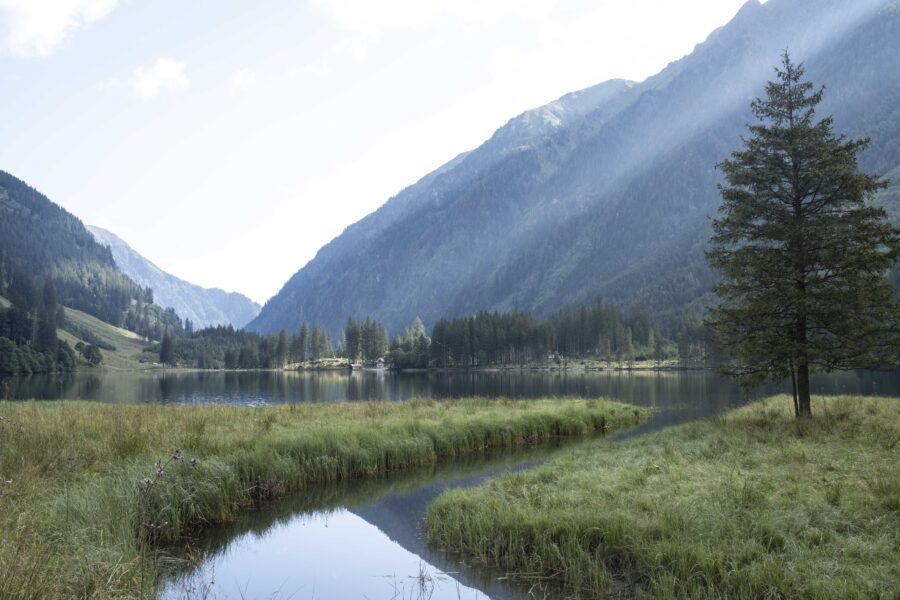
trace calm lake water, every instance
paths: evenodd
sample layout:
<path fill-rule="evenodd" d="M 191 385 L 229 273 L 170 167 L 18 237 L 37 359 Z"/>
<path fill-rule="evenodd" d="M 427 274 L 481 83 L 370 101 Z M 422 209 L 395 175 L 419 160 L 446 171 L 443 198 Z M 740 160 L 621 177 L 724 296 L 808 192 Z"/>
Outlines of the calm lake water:
<path fill-rule="evenodd" d="M 504 574 L 470 566 L 426 544 L 419 528 L 427 504 L 445 489 L 476 484 L 503 473 L 535 466 L 572 446 L 550 447 L 453 462 L 372 481 L 349 482 L 278 502 L 241 518 L 237 523 L 211 531 L 175 553 L 191 557 L 196 567 L 172 575 L 163 587 L 161 598 L 283 598 L 316 599 L 487 598 L 502 599 L 544 597 L 538 582 L 511 579 Z M 441 399 L 465 396 L 528 398 L 554 396 L 607 397 L 654 409 L 654 416 L 645 425 L 617 437 L 629 437 L 675 423 L 710 416 L 760 396 L 789 391 L 788 385 L 776 385 L 745 393 L 730 380 L 709 372 L 475 372 L 359 373 L 212 372 L 82 373 L 67 378 L 43 377 L 0 380 L 0 398 L 52 400 L 66 398 L 135 403 L 225 403 L 252 406 L 292 402 L 401 401 L 416 397 Z M 817 377 L 813 380 L 813 393 L 900 395 L 900 372 L 850 372 Z"/>

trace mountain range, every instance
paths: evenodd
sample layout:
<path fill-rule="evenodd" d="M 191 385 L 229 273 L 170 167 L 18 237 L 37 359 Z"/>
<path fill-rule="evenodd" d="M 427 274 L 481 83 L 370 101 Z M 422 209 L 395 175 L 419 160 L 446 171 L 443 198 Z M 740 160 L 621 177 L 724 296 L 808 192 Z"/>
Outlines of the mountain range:
<path fill-rule="evenodd" d="M 761 94 L 786 48 L 795 62 L 804 62 L 809 80 L 828 86 L 819 114 L 833 114 L 837 131 L 872 138 L 872 145 L 862 156 L 861 167 L 882 176 L 900 167 L 900 4 L 897 0 L 749 0 L 729 23 L 713 32 L 689 54 L 641 83 L 613 79 L 514 117 L 477 149 L 461 154 L 401 192 L 325 246 L 270 299 L 247 328 L 259 331 L 296 330 L 302 322 L 320 323 L 336 334 L 347 318 L 375 317 L 396 333 L 418 316 L 428 323 L 485 309 L 527 311 L 543 316 L 565 305 L 588 303 L 598 296 L 626 307 L 638 307 L 662 319 L 701 309 L 715 277 L 703 259 L 711 221 L 719 204 L 717 164 L 736 149 L 751 117 L 750 101 Z"/>
<path fill-rule="evenodd" d="M 181 279 L 161 269 L 133 249 L 123 240 L 113 233 L 102 228 L 88 225 L 87 228 L 101 245 L 109 247 L 116 265 L 134 281 L 153 290 L 154 301 L 161 306 L 174 309 L 181 318 L 190 320 L 196 328 L 220 325 L 232 325 L 237 328 L 241 328 L 254 318 L 260 311 L 260 305 L 239 293 L 231 293 L 215 288 L 204 288 Z"/>

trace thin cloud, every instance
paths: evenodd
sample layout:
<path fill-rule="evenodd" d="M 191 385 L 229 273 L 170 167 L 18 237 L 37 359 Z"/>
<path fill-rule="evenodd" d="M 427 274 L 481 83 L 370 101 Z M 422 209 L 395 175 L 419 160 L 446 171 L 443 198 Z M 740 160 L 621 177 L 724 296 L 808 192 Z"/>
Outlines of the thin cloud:
<path fill-rule="evenodd" d="M 443 0 L 424 1 L 418 0 L 385 0 L 378 2 L 367 0 L 308 0 L 310 6 L 329 17 L 336 25 L 348 35 L 339 46 L 339 50 L 360 61 L 367 57 L 370 45 L 383 37 L 387 32 L 406 29 L 418 29 L 449 22 L 468 24 L 489 23 L 513 17 L 538 22 L 546 18 L 553 6 L 554 0 Z"/>
<path fill-rule="evenodd" d="M 135 70 L 130 82 L 131 89 L 139 97 L 145 99 L 152 99 L 161 93 L 181 91 L 189 87 L 190 82 L 185 72 L 185 63 L 166 58 L 160 58 L 150 67 L 140 67 Z"/>
<path fill-rule="evenodd" d="M 28 57 L 47 57 L 65 40 L 67 35 L 106 16 L 116 7 L 118 0 L 0 0 L 0 20 L 4 31 L 6 48 L 12 54 Z"/>
<path fill-rule="evenodd" d="M 303 73 L 319 77 L 325 77 L 331 73 L 331 66 L 326 62 L 321 60 L 305 64 L 301 69 Z"/>
<path fill-rule="evenodd" d="M 233 87 L 238 88 L 244 88 L 253 85 L 257 80 L 257 76 L 255 72 L 250 69 L 245 67 L 236 72 L 232 80 Z"/>
<path fill-rule="evenodd" d="M 537 20 L 545 16 L 554 4 L 554 0 L 492 0 L 488 2 L 481 0 L 437 0 L 426 2 L 419 0 L 384 0 L 378 3 L 367 0 L 308 0 L 312 6 L 328 15 L 344 30 L 355 33 L 367 38 L 375 38 L 390 30 L 424 27 L 452 20 L 467 23 L 485 23 L 513 17 Z"/>

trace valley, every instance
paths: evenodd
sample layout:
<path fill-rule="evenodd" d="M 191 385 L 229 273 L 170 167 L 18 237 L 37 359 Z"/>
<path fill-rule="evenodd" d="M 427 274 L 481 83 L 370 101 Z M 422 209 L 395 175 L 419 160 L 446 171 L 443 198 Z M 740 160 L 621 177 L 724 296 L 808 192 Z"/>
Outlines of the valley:
<path fill-rule="evenodd" d="M 667 598 L 895 598 L 900 590 L 900 139 L 900 0 L 723 0 L 715 2 L 407 3 L 286 2 L 205 4 L 0 1 L 0 72 L 6 81 L 0 169 L 0 600 L 258 598 L 474 599 Z"/>

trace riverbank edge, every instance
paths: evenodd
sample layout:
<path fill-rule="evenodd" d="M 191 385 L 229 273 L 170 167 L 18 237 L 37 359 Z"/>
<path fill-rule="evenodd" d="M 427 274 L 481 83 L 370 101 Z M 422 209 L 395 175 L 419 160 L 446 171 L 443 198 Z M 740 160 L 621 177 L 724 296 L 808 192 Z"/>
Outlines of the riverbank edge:
<path fill-rule="evenodd" d="M 615 443 L 601 442 L 523 474 L 506 475 L 477 488 L 445 492 L 429 506 L 424 527 L 430 542 L 475 561 L 547 582 L 575 597 L 625 596 L 630 597 L 892 597 L 900 587 L 900 474 L 896 470 L 900 447 L 900 398 L 814 397 L 813 419 L 796 421 L 790 397 L 777 396 L 731 411 L 722 417 L 678 426 L 639 438 Z"/>
<path fill-rule="evenodd" d="M 490 373 L 523 372 L 604 373 L 662 373 L 703 371 L 708 372 L 716 372 L 715 367 L 665 365 L 661 366 L 637 365 L 630 367 L 577 366 L 523 365 L 507 366 L 495 365 L 468 367 L 391 368 L 364 368 L 351 370 L 348 365 L 309 366 L 261 369 L 202 369 L 194 367 L 178 367 L 155 365 L 149 368 L 139 369 L 127 369 L 109 368 L 104 365 L 91 368 L 95 371 L 150 373 L 242 373 L 265 372 L 309 373 L 326 372 L 359 373 L 447 373 L 485 372 Z M 92 372 L 88 368 L 81 372 Z"/>
<path fill-rule="evenodd" d="M 177 542 L 193 531 L 237 518 L 241 512 L 277 497 L 335 481 L 374 476 L 495 449 L 522 447 L 561 437 L 600 434 L 638 424 L 649 414 L 645 409 L 603 400 L 566 399 L 526 401 L 466 399 L 462 400 L 274 406 L 254 409 L 216 405 L 193 406 L 115 405 L 77 401 L 47 402 L 0 402 L 0 465 L 4 481 L 0 527 L 0 573 L 0 598 L 69 597 L 145 597 L 155 591 L 161 567 L 167 559 L 156 549 Z"/>

